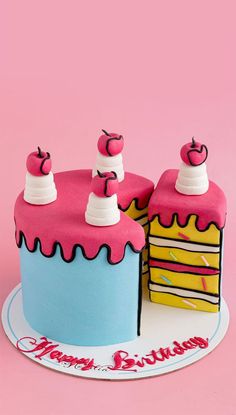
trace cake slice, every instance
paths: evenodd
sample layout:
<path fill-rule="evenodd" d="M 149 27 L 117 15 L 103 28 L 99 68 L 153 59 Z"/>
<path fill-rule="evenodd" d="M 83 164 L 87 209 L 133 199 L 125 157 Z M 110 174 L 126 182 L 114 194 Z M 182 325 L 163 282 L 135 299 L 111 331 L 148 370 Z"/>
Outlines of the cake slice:
<path fill-rule="evenodd" d="M 223 235 L 226 213 L 226 201 L 224 193 L 215 183 L 208 181 L 205 163 L 208 152 L 205 146 L 193 140 L 181 149 L 181 156 L 183 161 L 180 170 L 168 170 L 162 175 L 149 203 L 149 218 L 150 222 L 149 241 L 149 261 L 150 273 L 149 288 L 151 301 L 172 306 L 190 309 L 217 312 L 220 307 L 222 266 Z"/>

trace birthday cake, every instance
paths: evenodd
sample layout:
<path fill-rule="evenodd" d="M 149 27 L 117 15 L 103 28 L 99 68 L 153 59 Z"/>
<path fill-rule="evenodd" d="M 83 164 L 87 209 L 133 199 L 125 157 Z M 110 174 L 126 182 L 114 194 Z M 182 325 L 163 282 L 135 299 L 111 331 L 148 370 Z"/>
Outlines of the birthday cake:
<path fill-rule="evenodd" d="M 124 171 L 122 156 L 124 141 L 121 135 L 104 131 L 98 141 L 98 151 L 96 164 L 93 170 L 76 170 L 53 174 L 51 170 L 51 155 L 39 149 L 28 156 L 25 190 L 18 196 L 15 206 L 16 242 L 19 247 L 24 315 L 30 326 L 44 336 L 60 342 L 84 346 L 102 346 L 131 341 L 140 334 L 141 309 L 143 286 L 148 290 L 152 302 L 194 310 L 217 312 L 220 307 L 221 289 L 223 228 L 225 224 L 226 202 L 223 191 L 214 183 L 208 180 L 205 162 L 208 154 L 207 148 L 194 140 L 181 148 L 182 165 L 179 170 L 166 170 L 155 189 L 153 182 L 144 177 Z"/>
<path fill-rule="evenodd" d="M 123 146 L 123 137 L 113 134 L 103 133 L 98 142 L 100 163 L 95 170 L 81 170 L 64 172 L 53 175 L 51 171 L 51 159 L 49 154 L 40 150 L 30 154 L 27 160 L 27 169 L 25 190 L 19 195 L 15 207 L 16 239 L 20 254 L 24 317 L 34 329 L 50 338 L 66 343 L 90 346 L 106 345 L 133 340 L 140 332 L 140 323 L 142 280 L 142 266 L 147 266 L 147 255 L 144 251 L 147 228 L 147 212 L 149 200 L 155 185 L 146 178 L 130 173 L 124 172 L 121 154 Z M 104 143 L 108 151 L 105 156 L 101 158 L 101 149 Z"/>

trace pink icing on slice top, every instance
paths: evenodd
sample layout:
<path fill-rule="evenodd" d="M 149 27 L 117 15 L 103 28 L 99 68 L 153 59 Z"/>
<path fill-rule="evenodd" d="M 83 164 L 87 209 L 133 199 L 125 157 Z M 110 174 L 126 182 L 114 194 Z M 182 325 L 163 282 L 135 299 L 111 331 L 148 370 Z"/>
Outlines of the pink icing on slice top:
<path fill-rule="evenodd" d="M 54 178 L 58 194 L 57 200 L 53 203 L 42 206 L 31 205 L 25 202 L 23 198 L 23 192 L 18 196 L 15 207 L 16 235 L 18 245 L 21 238 L 21 232 L 24 234 L 29 250 L 33 250 L 36 237 L 40 240 L 42 252 L 46 255 L 52 254 L 54 245 L 57 241 L 61 245 L 64 258 L 68 261 L 72 259 L 73 255 L 73 249 L 76 244 L 81 245 L 87 257 L 92 259 L 97 255 L 102 245 L 108 245 L 110 248 L 109 260 L 113 263 L 117 263 L 122 260 L 126 244 L 129 242 L 134 251 L 139 251 L 145 246 L 145 238 L 143 228 L 137 223 L 121 212 L 121 219 L 119 223 L 112 226 L 99 228 L 87 224 L 84 217 L 89 195 L 92 176 L 91 170 L 79 170 L 54 174 Z M 134 195 L 134 186 L 139 176 L 135 177 L 130 173 L 126 173 L 127 182 L 122 182 L 121 195 L 118 195 L 122 206 L 129 206 Z M 143 178 L 143 184 L 147 182 L 148 186 L 142 191 L 137 185 L 137 196 L 140 195 L 141 207 L 149 198 L 150 181 Z"/>
<path fill-rule="evenodd" d="M 209 190 L 204 195 L 190 196 L 181 194 L 175 190 L 175 185 L 178 173 L 178 170 L 167 170 L 162 175 L 151 197 L 148 212 L 149 220 L 152 220 L 157 215 L 161 224 L 166 227 L 170 227 L 173 223 L 174 215 L 177 215 L 177 219 L 180 226 L 186 226 L 190 215 L 197 215 L 196 224 L 197 229 L 201 231 L 205 231 L 212 222 L 220 229 L 224 228 L 226 216 L 226 199 L 222 190 L 213 182 L 209 181 Z"/>

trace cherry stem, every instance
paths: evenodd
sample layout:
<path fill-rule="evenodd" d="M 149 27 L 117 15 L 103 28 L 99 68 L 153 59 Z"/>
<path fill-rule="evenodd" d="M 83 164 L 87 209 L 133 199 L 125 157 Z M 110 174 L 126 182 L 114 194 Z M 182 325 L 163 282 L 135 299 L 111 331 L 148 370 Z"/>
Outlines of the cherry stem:
<path fill-rule="evenodd" d="M 110 135 L 106 130 L 102 129 L 102 132 L 104 132 L 104 134 L 110 137 Z"/>
<path fill-rule="evenodd" d="M 98 170 L 97 169 L 97 173 L 100 178 L 106 177 Z"/>
<path fill-rule="evenodd" d="M 192 141 L 191 148 L 192 148 L 196 147 L 196 142 L 194 138 L 195 137 L 192 137 Z"/>
<path fill-rule="evenodd" d="M 38 147 L 38 156 L 39 158 L 43 158 L 44 157 L 41 150 L 39 146 Z"/>
<path fill-rule="evenodd" d="M 112 174 L 113 172 L 114 178 L 117 178 L 117 173 L 115 171 L 111 171 Z"/>

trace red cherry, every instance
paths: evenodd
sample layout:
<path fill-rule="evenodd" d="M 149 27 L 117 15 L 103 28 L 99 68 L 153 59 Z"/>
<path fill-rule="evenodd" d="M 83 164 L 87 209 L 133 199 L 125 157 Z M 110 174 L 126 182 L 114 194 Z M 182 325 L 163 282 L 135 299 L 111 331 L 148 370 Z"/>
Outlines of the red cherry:
<path fill-rule="evenodd" d="M 37 151 L 30 153 L 28 157 L 27 156 L 26 166 L 29 173 L 35 176 L 40 176 L 47 175 L 50 173 L 51 169 L 51 158 L 49 153 L 42 151 L 38 146 L 38 151 Z"/>
<path fill-rule="evenodd" d="M 92 191 L 96 196 L 104 198 L 105 197 L 110 197 L 118 192 L 119 183 L 115 172 L 108 172 L 100 173 L 98 170 L 98 174 L 92 179 L 91 189 Z"/>
<path fill-rule="evenodd" d="M 124 141 L 123 136 L 115 133 L 108 133 L 104 130 L 101 130 L 105 133 L 104 134 L 100 136 L 98 142 L 97 146 L 100 153 L 105 156 L 113 156 L 117 155 L 122 152 L 124 144 Z"/>
<path fill-rule="evenodd" d="M 208 151 L 207 147 L 199 142 L 196 142 L 192 137 L 192 142 L 185 144 L 181 149 L 180 154 L 182 159 L 184 163 L 190 166 L 198 166 L 202 164 L 206 161 L 208 155 Z"/>

